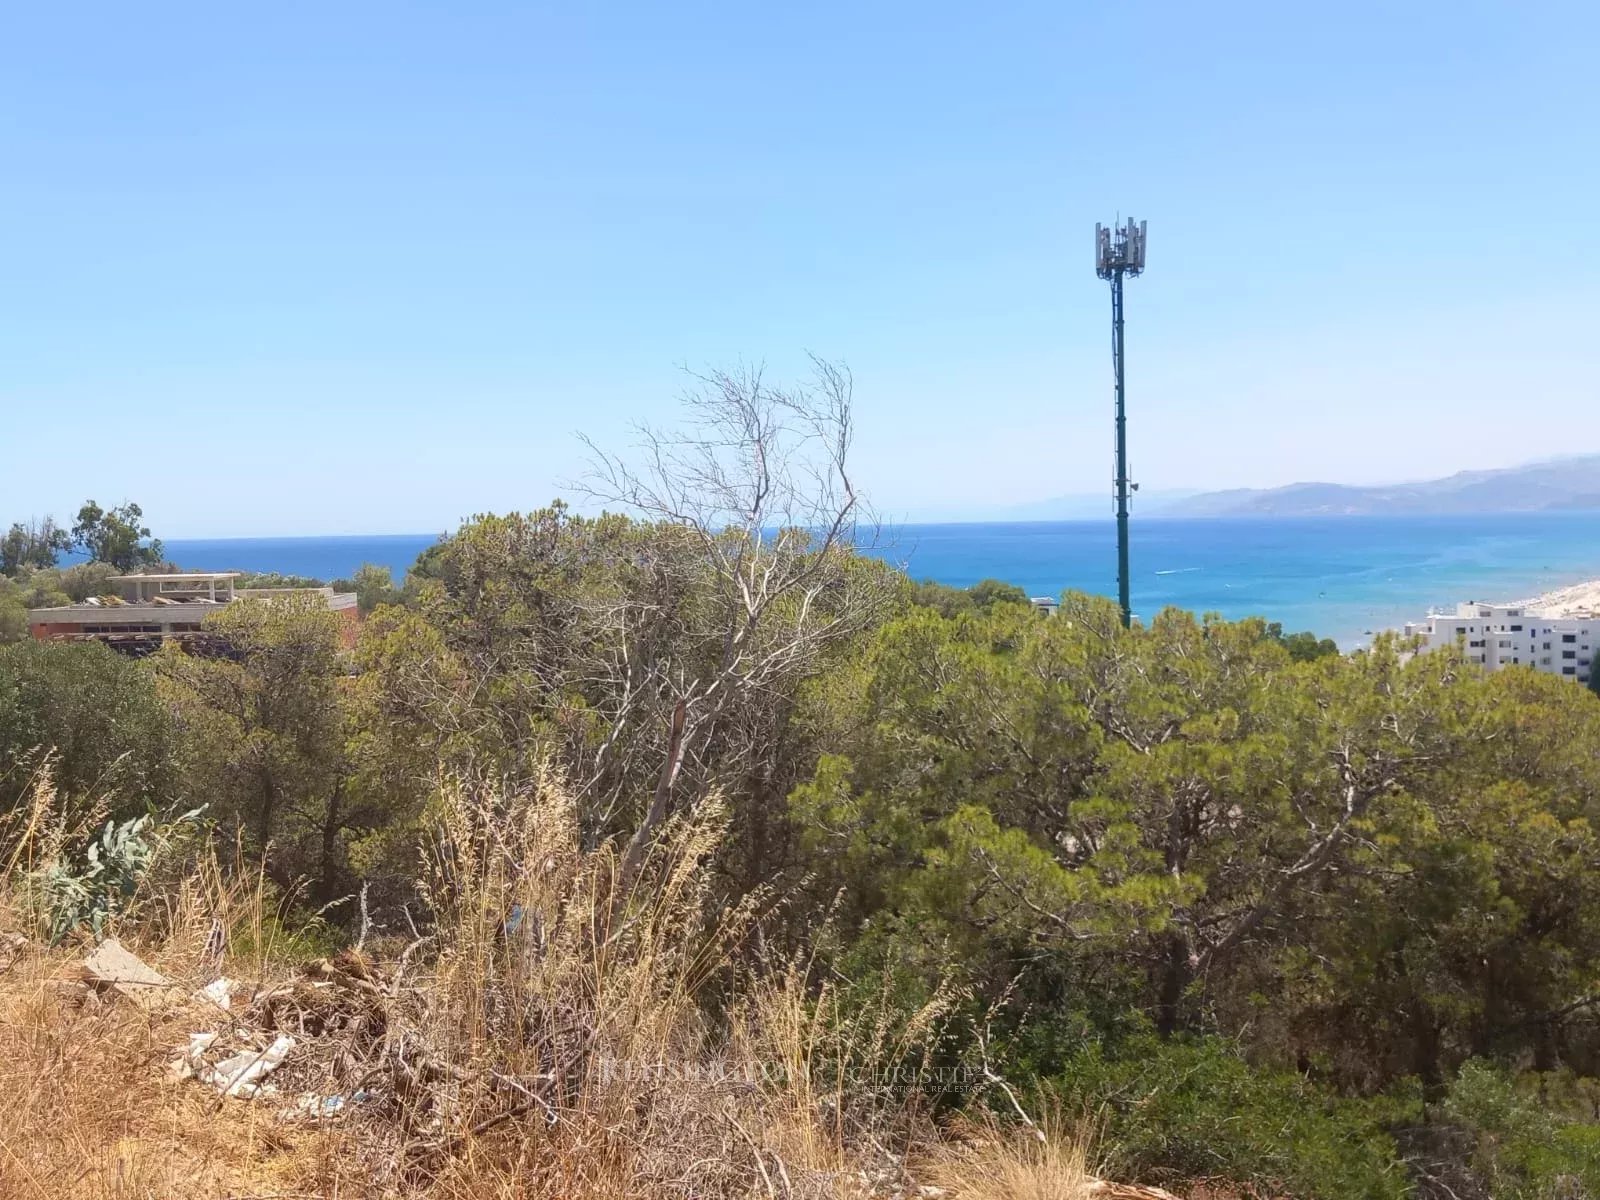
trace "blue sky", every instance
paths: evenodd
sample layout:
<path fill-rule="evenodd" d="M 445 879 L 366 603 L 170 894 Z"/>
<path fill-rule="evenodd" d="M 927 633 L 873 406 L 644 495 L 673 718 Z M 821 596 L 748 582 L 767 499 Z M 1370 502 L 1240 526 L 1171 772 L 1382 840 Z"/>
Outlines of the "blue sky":
<path fill-rule="evenodd" d="M 764 360 L 773 374 L 793 374 L 807 350 L 847 361 L 857 378 L 858 469 L 882 510 L 898 518 L 980 516 L 1046 497 L 1110 486 L 1108 298 L 1091 270 L 1091 227 L 1122 212 L 1150 221 L 1150 270 L 1128 288 L 1133 471 L 1146 489 L 1413 478 L 1600 448 L 1599 92 L 1592 79 L 1600 10 L 1579 4 L 765 4 L 427 5 L 387 3 L 9 5 L 0 42 L 0 403 L 6 414 L 0 504 L 5 519 L 133 498 L 168 536 L 433 531 L 473 512 L 540 505 L 580 470 L 576 430 L 619 445 L 631 420 L 670 420 L 682 366 Z"/>

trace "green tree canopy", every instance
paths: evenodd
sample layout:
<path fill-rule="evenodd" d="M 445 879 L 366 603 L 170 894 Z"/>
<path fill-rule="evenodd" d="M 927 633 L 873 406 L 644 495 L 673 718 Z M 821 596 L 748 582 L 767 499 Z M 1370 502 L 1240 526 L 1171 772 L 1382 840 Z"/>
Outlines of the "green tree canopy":
<path fill-rule="evenodd" d="M 142 511 L 137 504 L 128 503 L 106 510 L 90 499 L 81 507 L 72 530 L 73 544 L 89 556 L 90 561 L 107 564 L 121 572 L 132 572 L 144 567 L 160 566 L 164 558 L 161 541 L 152 538 L 150 529 L 142 523 Z"/>
<path fill-rule="evenodd" d="M 987 579 L 967 588 L 958 588 L 927 579 L 912 585 L 910 595 L 912 603 L 935 609 L 945 616 L 952 617 L 964 612 L 985 611 L 998 603 L 1025 604 L 1030 600 L 1024 589 L 993 579 Z"/>
<path fill-rule="evenodd" d="M 21 640 L 28 635 L 28 606 L 24 600 L 22 590 L 8 580 L 0 579 L 0 644 Z"/>
<path fill-rule="evenodd" d="M 889 939 L 896 957 L 959 973 L 980 996 L 998 997 L 1016 985 L 1031 1003 L 1137 1007 L 1163 1032 L 1210 1031 L 1255 1039 L 1289 1061 L 1321 1061 L 1348 1086 L 1364 1087 L 1415 1074 L 1437 1098 L 1451 1065 L 1474 1053 L 1526 1051 L 1555 1062 L 1581 1043 L 1600 946 L 1600 893 L 1586 864 L 1600 859 L 1590 828 L 1600 806 L 1600 708 L 1572 705 L 1570 685 L 1525 671 L 1480 678 L 1449 651 L 1407 658 L 1386 638 L 1363 654 L 1298 662 L 1263 622 L 1202 621 L 1169 609 L 1146 626 L 1123 631 L 1109 602 L 1069 595 L 1053 621 L 1011 605 L 949 618 L 927 609 L 889 624 L 878 637 L 858 682 L 821 687 L 810 717 L 833 752 L 792 798 L 822 893 L 843 892 L 846 917 L 867 941 Z"/>
<path fill-rule="evenodd" d="M 315 577 L 275 572 L 244 572 L 234 581 L 237 588 L 269 589 L 286 588 L 319 588 L 327 586 L 324 580 Z"/>
<path fill-rule="evenodd" d="M 175 778 L 175 748 L 168 714 L 158 700 L 145 665 L 123 657 L 97 643 L 26 642 L 0 647 L 0 809 L 13 805 L 44 754 L 55 754 L 53 777 L 58 790 L 69 797 L 109 803 L 116 814 L 131 815 L 148 805 L 168 803 Z"/>
<path fill-rule="evenodd" d="M 347 590 L 356 592 L 359 611 L 363 614 L 370 614 L 380 605 L 398 602 L 400 594 L 394 583 L 390 567 L 368 563 L 359 567 L 350 581 Z"/>
<path fill-rule="evenodd" d="M 1311 661 L 1317 658 L 1339 654 L 1338 645 L 1330 638 L 1317 638 L 1315 634 L 1308 631 L 1303 631 L 1291 634 L 1285 634 L 1280 623 L 1272 622 L 1267 625 L 1268 635 L 1285 647 L 1293 661 Z"/>
<path fill-rule="evenodd" d="M 0 541 L 0 575 L 13 578 L 25 571 L 55 567 L 60 554 L 72 548 L 71 534 L 57 526 L 52 518 L 47 517 L 40 521 L 14 523 Z"/>
<path fill-rule="evenodd" d="M 245 847 L 285 887 L 306 875 L 318 881 L 321 900 L 332 899 L 342 871 L 345 832 L 353 822 L 373 814 L 354 814 L 347 786 L 345 675 L 337 618 L 316 596 L 291 595 L 271 600 L 240 599 L 207 618 L 203 628 L 230 649 L 228 654 L 194 656 L 170 642 L 152 660 L 163 699 L 170 705 L 179 728 L 187 801 L 202 803 L 238 835 Z"/>

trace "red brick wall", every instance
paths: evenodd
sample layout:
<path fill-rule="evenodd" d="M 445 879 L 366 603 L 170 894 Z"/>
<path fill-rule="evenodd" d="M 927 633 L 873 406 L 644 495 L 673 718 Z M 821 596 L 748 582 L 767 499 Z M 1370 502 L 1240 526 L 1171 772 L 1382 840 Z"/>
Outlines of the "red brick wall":
<path fill-rule="evenodd" d="M 74 622 L 37 622 L 30 625 L 30 631 L 33 638 L 37 640 L 44 640 L 76 634 L 81 631 L 81 624 Z"/>

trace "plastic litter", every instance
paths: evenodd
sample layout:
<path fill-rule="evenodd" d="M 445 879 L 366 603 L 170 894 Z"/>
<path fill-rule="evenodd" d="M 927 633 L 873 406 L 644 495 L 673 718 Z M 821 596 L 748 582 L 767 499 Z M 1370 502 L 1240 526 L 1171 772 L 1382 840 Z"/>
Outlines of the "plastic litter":
<path fill-rule="evenodd" d="M 228 1011 L 231 1006 L 231 992 L 233 985 L 233 981 L 225 977 L 220 977 L 202 988 L 195 994 L 196 998 L 210 1002 L 224 1011 Z"/>
<path fill-rule="evenodd" d="M 295 1040 L 287 1035 L 280 1035 L 263 1051 L 246 1050 L 222 1060 L 213 1066 L 204 1066 L 195 1072 L 201 1080 L 214 1086 L 224 1095 L 241 1098 L 253 1098 L 271 1093 L 271 1085 L 263 1083 L 265 1076 L 278 1067 L 295 1045 Z M 191 1046 L 195 1037 L 204 1035 L 191 1035 Z"/>
<path fill-rule="evenodd" d="M 362 1089 L 348 1096 L 338 1094 L 324 1095 L 316 1093 L 301 1093 L 294 1102 L 282 1111 L 279 1118 L 285 1121 L 310 1120 L 331 1120 L 342 1115 L 349 1104 L 358 1104 L 368 1099 L 369 1093 Z"/>
<path fill-rule="evenodd" d="M 189 1034 L 189 1044 L 182 1056 L 170 1064 L 170 1071 L 174 1078 L 180 1080 L 195 1077 L 206 1066 L 203 1056 L 205 1051 L 214 1043 L 218 1036 L 217 1032 L 199 1032 Z"/>

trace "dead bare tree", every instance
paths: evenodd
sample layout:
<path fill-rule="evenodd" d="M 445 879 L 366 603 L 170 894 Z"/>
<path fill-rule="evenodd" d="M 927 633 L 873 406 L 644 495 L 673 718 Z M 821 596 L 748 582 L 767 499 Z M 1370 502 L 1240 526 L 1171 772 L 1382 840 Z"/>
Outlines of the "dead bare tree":
<path fill-rule="evenodd" d="M 594 457 L 586 488 L 590 495 L 666 531 L 678 531 L 692 552 L 658 559 L 657 571 L 692 573 L 695 579 L 670 581 L 668 591 L 704 594 L 697 616 L 701 634 L 719 642 L 705 658 L 633 655 L 662 616 L 659 608 L 633 597 L 618 599 L 607 618 L 618 626 L 611 733 L 596 759 L 621 740 L 620 730 L 650 711 L 671 730 L 655 795 L 629 842 L 629 861 L 642 857 L 669 811 L 683 763 L 700 761 L 717 742 L 717 769 L 724 771 L 763 752 L 760 736 L 730 737 L 739 713 L 764 696 L 791 693 L 794 681 L 814 669 L 830 648 L 878 619 L 892 591 L 885 572 L 855 556 L 865 529 L 877 533 L 850 471 L 853 385 L 848 368 L 812 356 L 812 378 L 800 386 L 773 386 L 759 368 L 701 374 L 683 399 L 686 421 L 675 431 L 640 426 L 633 455 L 611 454 L 586 441 Z"/>

